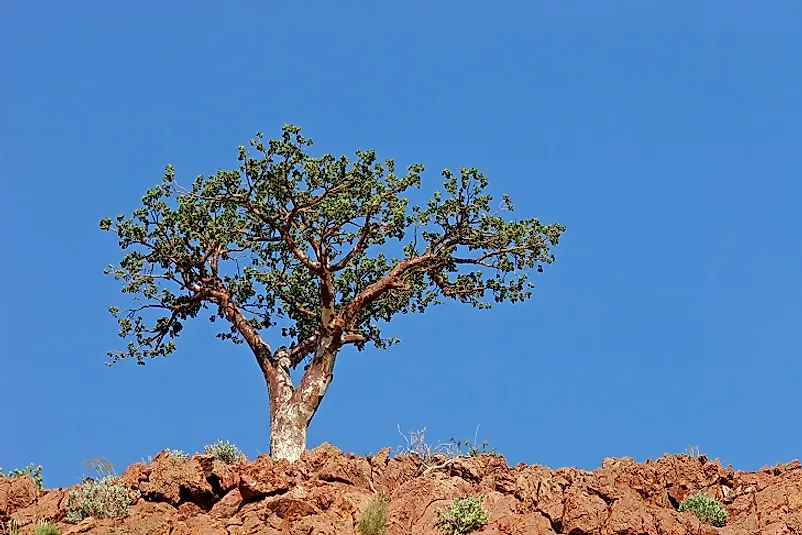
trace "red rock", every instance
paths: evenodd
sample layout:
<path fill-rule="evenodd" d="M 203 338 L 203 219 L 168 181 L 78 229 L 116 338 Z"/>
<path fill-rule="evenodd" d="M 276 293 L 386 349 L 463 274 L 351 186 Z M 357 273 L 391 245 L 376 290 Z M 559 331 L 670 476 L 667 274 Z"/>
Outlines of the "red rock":
<path fill-rule="evenodd" d="M 39 494 L 39 490 L 33 479 L 27 476 L 16 478 L 0 477 L 0 516 L 9 515 L 20 509 L 24 509 L 34 503 Z"/>
<path fill-rule="evenodd" d="M 143 482 L 147 482 L 152 471 L 151 466 L 146 465 L 143 463 L 136 463 L 129 466 L 120 477 L 120 481 L 127 487 L 131 489 L 138 489 Z M 154 460 L 159 459 L 162 454 L 158 454 Z"/>
<path fill-rule="evenodd" d="M 342 451 L 330 444 L 326 443 L 312 450 L 308 450 L 302 454 L 300 461 L 303 465 L 302 469 L 311 479 L 331 483 L 340 483 L 367 490 L 370 488 L 371 467 L 366 458 L 355 458 L 349 459 L 343 455 Z"/>
<path fill-rule="evenodd" d="M 295 475 L 289 462 L 283 460 L 275 461 L 267 455 L 260 455 L 256 460 L 240 469 L 239 476 L 239 490 L 245 500 L 252 500 L 288 492 L 293 485 Z"/>
<path fill-rule="evenodd" d="M 184 520 L 204 513 L 204 510 L 196 504 L 192 502 L 185 502 L 180 504 L 178 508 L 178 516 L 179 520 Z"/>
<path fill-rule="evenodd" d="M 139 470 L 126 470 L 126 481 L 130 484 L 138 480 L 140 492 L 146 501 L 163 501 L 175 506 L 189 500 L 204 510 L 208 510 L 232 488 L 238 484 L 240 478 L 233 469 L 210 456 L 196 455 L 185 461 L 177 460 L 165 452 L 161 452 L 153 460 L 146 480 L 142 481 L 145 471 Z"/>
<path fill-rule="evenodd" d="M 52 490 L 41 491 L 39 496 L 35 502 L 11 515 L 16 520 L 25 524 L 32 523 L 39 519 L 54 521 L 60 520 L 63 516 L 63 513 L 66 509 L 67 491 L 58 489 Z"/>
<path fill-rule="evenodd" d="M 369 458 L 344 454 L 329 444 L 305 453 L 298 462 L 275 461 L 265 454 L 253 461 L 229 466 L 209 456 L 197 455 L 182 463 L 160 453 L 149 466 L 137 462 L 120 476 L 125 485 L 143 495 L 123 519 L 87 519 L 77 525 L 64 524 L 67 490 L 39 491 L 30 478 L 0 479 L 0 521 L 11 515 L 25 525 L 22 532 L 28 534 L 35 519 L 46 518 L 57 521 L 63 535 L 141 535 L 356 535 L 356 521 L 361 509 L 381 491 L 389 497 L 388 535 L 433 535 L 441 533 L 436 529 L 437 509 L 468 495 L 481 496 L 490 521 L 474 535 L 554 535 L 559 534 L 648 535 L 795 535 L 802 534 L 802 466 L 796 461 L 757 472 L 736 472 L 717 461 L 680 455 L 639 463 L 628 458 L 603 460 L 602 467 L 592 472 L 570 468 L 555 470 L 540 466 L 508 467 L 502 457 L 484 456 L 447 461 L 444 457 L 425 464 L 416 456 L 391 457 L 388 448 Z M 725 528 L 702 525 L 691 511 L 677 512 L 678 504 L 694 491 L 720 498 L 730 513 Z"/>
<path fill-rule="evenodd" d="M 209 513 L 211 517 L 224 519 L 232 517 L 239 509 L 242 505 L 243 501 L 240 491 L 238 489 L 234 489 L 226 494 L 223 498 L 214 505 Z"/>

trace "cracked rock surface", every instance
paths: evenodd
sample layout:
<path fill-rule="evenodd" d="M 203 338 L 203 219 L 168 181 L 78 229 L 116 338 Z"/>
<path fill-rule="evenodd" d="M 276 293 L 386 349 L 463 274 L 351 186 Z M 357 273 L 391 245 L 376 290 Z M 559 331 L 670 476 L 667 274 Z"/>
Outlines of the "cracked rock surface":
<path fill-rule="evenodd" d="M 594 472 L 568 468 L 553 470 L 539 465 L 508 466 L 502 457 L 482 456 L 424 465 L 415 455 L 392 457 L 388 448 L 371 457 L 346 455 L 332 445 L 326 444 L 304 453 L 299 462 L 273 461 L 267 454 L 231 467 L 206 455 L 195 455 L 186 461 L 177 461 L 163 451 L 149 464 L 133 464 L 120 476 L 123 483 L 140 494 L 127 517 L 113 520 L 89 518 L 78 524 L 65 523 L 67 489 L 39 490 L 30 478 L 0 478 L 0 520 L 14 519 L 22 524 L 21 534 L 33 533 L 35 519 L 55 521 L 64 535 L 357 535 L 356 520 L 361 509 L 379 492 L 389 496 L 388 535 L 437 535 L 435 510 L 467 495 L 481 496 L 490 515 L 488 524 L 476 535 L 504 534 L 509 535 L 708 535 L 802 535 L 802 467 L 799 460 L 754 472 L 737 472 L 703 456 L 675 455 L 638 463 L 629 458 L 607 459 Z M 700 523 L 692 512 L 678 512 L 678 505 L 693 492 L 703 492 L 720 500 L 729 513 L 726 526 L 718 528 Z"/>

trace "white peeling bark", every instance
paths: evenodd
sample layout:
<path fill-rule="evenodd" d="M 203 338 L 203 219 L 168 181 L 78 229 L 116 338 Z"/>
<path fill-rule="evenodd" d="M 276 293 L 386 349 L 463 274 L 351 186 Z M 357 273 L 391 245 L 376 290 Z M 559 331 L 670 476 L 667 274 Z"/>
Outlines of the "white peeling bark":
<path fill-rule="evenodd" d="M 293 462 L 299 459 L 306 447 L 308 423 L 304 417 L 298 405 L 290 403 L 272 412 L 271 423 L 271 442 L 270 447 L 271 457 L 275 459 L 285 459 Z"/>
<path fill-rule="evenodd" d="M 286 459 L 292 462 L 297 461 L 306 448 L 308 427 L 333 378 L 333 367 L 337 349 L 334 336 L 327 336 L 322 339 L 313 359 L 297 389 L 294 389 L 289 373 L 289 360 L 285 363 L 279 358 L 274 382 L 271 388 L 271 456 L 275 459 Z"/>

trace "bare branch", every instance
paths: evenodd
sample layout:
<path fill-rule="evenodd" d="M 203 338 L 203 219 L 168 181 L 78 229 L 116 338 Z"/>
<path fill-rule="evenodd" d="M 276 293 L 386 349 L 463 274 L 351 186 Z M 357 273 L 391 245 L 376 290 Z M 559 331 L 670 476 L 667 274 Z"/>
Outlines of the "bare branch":
<path fill-rule="evenodd" d="M 531 249 L 531 246 L 516 246 L 514 247 L 504 248 L 491 251 L 485 253 L 476 258 L 453 258 L 453 262 L 459 264 L 472 264 L 481 265 L 487 267 L 494 267 L 490 264 L 483 263 L 486 259 L 508 254 L 524 251 Z"/>

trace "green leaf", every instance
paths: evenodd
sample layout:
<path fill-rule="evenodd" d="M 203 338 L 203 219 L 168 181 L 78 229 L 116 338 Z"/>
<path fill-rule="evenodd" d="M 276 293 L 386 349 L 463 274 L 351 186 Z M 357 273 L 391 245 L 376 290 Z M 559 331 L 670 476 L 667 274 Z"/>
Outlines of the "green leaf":
<path fill-rule="evenodd" d="M 336 316 L 349 340 L 361 350 L 369 343 L 382 349 L 399 341 L 382 333 L 397 314 L 421 313 L 447 298 L 485 310 L 495 303 L 516 303 L 530 298 L 533 286 L 528 277 L 554 261 L 552 250 L 566 229 L 558 223 L 544 225 L 536 219 L 505 219 L 514 207 L 506 194 L 497 205 L 486 191 L 489 181 L 475 167 L 443 172 L 443 192 L 435 192 L 424 205 L 411 205 L 406 194 L 422 185 L 423 165 L 413 163 L 402 174 L 391 159 L 380 161 L 373 150 L 356 151 L 354 157 L 308 154 L 313 140 L 303 137 L 299 127 L 286 124 L 278 138 L 265 141 L 261 133 L 237 150 L 238 167 L 195 178 L 187 188 L 178 183 L 173 166 L 167 165 L 161 183 L 146 191 L 139 207 L 129 215 L 101 219 L 100 228 L 115 233 L 124 256 L 105 271 L 121 283 L 121 291 L 134 299 L 128 309 L 111 307 L 122 337 L 130 341 L 126 350 L 111 352 L 112 359 L 135 358 L 140 365 L 147 359 L 172 353 L 186 321 L 204 312 L 216 326 L 222 326 L 216 337 L 241 344 L 248 328 L 291 348 L 321 334 Z M 334 294 L 330 304 L 322 297 L 326 286 Z"/>

